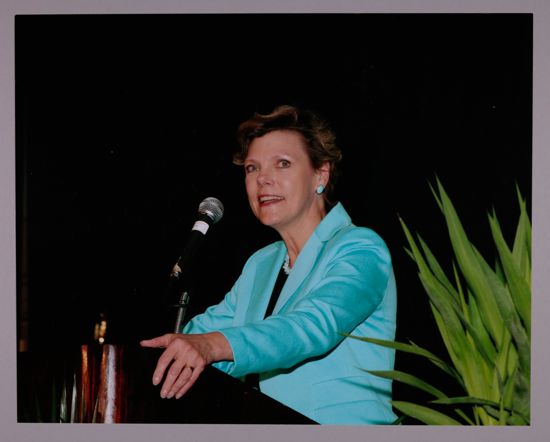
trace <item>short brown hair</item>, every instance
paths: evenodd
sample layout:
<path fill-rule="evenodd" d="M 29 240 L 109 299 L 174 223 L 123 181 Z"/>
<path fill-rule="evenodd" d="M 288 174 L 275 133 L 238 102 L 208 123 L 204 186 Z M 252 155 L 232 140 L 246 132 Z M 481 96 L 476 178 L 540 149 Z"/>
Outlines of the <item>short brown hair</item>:
<path fill-rule="evenodd" d="M 253 117 L 243 122 L 239 127 L 237 133 L 237 139 L 241 149 L 233 155 L 233 162 L 238 165 L 243 165 L 247 155 L 250 144 L 254 139 L 276 130 L 290 130 L 300 133 L 305 143 L 306 149 L 314 169 L 319 169 L 326 161 L 330 165 L 330 174 L 326 189 L 327 201 L 334 190 L 334 186 L 338 173 L 338 164 L 342 158 L 342 154 L 335 142 L 335 135 L 327 123 L 311 111 L 299 109 L 289 105 L 282 105 L 277 107 L 270 114 L 263 114 L 255 113 Z"/>

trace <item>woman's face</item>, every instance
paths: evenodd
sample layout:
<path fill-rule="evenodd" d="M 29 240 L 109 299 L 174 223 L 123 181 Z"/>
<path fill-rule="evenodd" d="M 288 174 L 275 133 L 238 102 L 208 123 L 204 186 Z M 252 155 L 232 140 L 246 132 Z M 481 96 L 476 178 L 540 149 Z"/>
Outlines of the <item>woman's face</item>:
<path fill-rule="evenodd" d="M 316 194 L 315 190 L 320 183 L 326 185 L 328 178 L 328 164 L 318 170 L 314 170 L 301 135 L 295 131 L 283 130 L 276 130 L 254 139 L 249 146 L 248 153 L 244 163 L 246 178 L 246 187 L 249 203 L 255 216 L 264 224 L 273 227 L 280 233 L 285 230 L 291 232 L 293 228 L 299 229 L 314 222 L 316 225 L 325 214 L 323 197 Z"/>

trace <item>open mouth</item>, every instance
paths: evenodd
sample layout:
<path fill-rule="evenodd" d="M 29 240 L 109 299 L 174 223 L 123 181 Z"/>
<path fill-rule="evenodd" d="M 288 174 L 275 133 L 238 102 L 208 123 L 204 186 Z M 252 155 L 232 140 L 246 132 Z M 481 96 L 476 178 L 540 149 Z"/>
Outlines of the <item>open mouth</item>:
<path fill-rule="evenodd" d="M 283 200 L 284 198 L 280 196 L 270 195 L 263 195 L 259 197 L 258 198 L 258 203 L 262 206 L 268 205 L 271 204 L 276 203 Z"/>

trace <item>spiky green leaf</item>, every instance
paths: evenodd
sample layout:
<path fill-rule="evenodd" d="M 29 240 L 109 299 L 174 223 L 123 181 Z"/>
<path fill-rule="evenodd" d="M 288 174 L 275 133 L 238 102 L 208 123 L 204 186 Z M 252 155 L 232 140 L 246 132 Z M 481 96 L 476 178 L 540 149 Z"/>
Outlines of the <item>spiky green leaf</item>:
<path fill-rule="evenodd" d="M 460 422 L 447 415 L 433 409 L 414 403 L 403 401 L 391 401 L 392 406 L 403 413 L 420 421 L 428 425 L 462 425 Z"/>
<path fill-rule="evenodd" d="M 531 225 L 528 214 L 525 201 L 522 197 L 518 187 L 516 186 L 517 195 L 520 209 L 520 214 L 512 251 L 515 261 L 517 262 L 523 277 L 531 288 Z"/>
<path fill-rule="evenodd" d="M 487 405 L 492 406 L 497 408 L 499 407 L 499 403 L 485 399 L 468 396 L 462 396 L 460 397 L 442 398 L 430 401 L 430 402 L 435 404 L 452 405 L 461 404 L 482 405 Z"/>
<path fill-rule="evenodd" d="M 342 334 L 345 336 L 362 341 L 374 344 L 404 352 L 417 355 L 426 358 L 452 377 L 460 381 L 460 376 L 455 369 L 442 359 L 425 349 L 420 347 L 412 342 L 409 344 L 393 341 L 367 337 L 356 336 L 347 334 Z"/>
<path fill-rule="evenodd" d="M 530 342 L 529 335 L 522 324 L 517 310 L 514 304 L 508 288 L 502 284 L 500 280 L 488 265 L 481 255 L 476 251 L 477 260 L 480 270 L 484 273 L 485 278 L 489 285 L 489 290 L 486 295 L 487 297 L 492 296 L 498 309 L 503 323 L 507 328 L 515 340 L 521 365 L 525 371 L 530 371 Z M 502 336 L 500 341 L 502 345 Z"/>
<path fill-rule="evenodd" d="M 482 295 L 485 293 L 490 293 L 490 287 L 483 273 L 479 268 L 473 246 L 469 240 L 452 203 L 438 179 L 437 181 L 440 199 L 452 247 L 454 251 L 459 267 L 464 275 L 466 281 L 472 292 L 477 298 L 479 308 L 492 338 L 499 346 L 502 335 L 503 324 L 495 301 L 492 297 Z"/>
<path fill-rule="evenodd" d="M 369 373 L 382 378 L 389 379 L 403 383 L 412 386 L 428 393 L 438 398 L 444 398 L 448 396 L 440 390 L 431 385 L 419 378 L 415 376 L 401 371 L 395 370 L 386 371 L 380 370 L 364 370 Z"/>
<path fill-rule="evenodd" d="M 523 276 L 520 268 L 520 264 L 515 261 L 513 254 L 508 247 L 505 241 L 496 215 L 493 212 L 493 216 L 489 215 L 489 222 L 492 234 L 506 278 L 507 284 L 511 293 L 511 297 L 519 315 L 528 330 L 530 330 L 531 323 L 530 290 L 528 283 Z"/>

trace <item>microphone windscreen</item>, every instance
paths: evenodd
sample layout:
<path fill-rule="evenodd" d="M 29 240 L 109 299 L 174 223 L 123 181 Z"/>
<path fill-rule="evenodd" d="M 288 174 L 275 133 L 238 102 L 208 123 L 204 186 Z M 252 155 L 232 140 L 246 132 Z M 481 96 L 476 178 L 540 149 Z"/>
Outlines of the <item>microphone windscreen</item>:
<path fill-rule="evenodd" d="M 203 200 L 200 204 L 197 212 L 201 215 L 206 215 L 211 218 L 213 223 L 217 222 L 222 218 L 224 211 L 224 207 L 220 200 L 216 198 L 212 197 L 208 197 Z"/>

